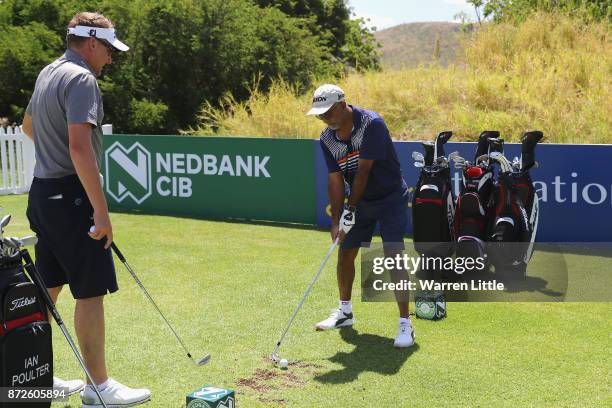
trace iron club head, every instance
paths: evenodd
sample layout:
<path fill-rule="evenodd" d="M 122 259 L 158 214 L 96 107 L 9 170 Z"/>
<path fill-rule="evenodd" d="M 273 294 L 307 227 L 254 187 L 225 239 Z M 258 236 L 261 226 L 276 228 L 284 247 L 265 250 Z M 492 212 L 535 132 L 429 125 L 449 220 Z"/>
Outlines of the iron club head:
<path fill-rule="evenodd" d="M 211 356 L 212 355 L 208 354 L 206 355 L 196 362 L 197 361 L 193 360 L 198 366 L 202 366 L 210 362 L 211 358 Z"/>
<path fill-rule="evenodd" d="M 38 241 L 38 237 L 37 236 L 29 235 L 31 236 L 26 236 L 20 239 L 21 243 L 21 246 L 32 246 L 36 245 Z"/>
<path fill-rule="evenodd" d="M 6 214 L 0 221 L 0 236 L 4 231 L 4 227 L 8 225 L 9 224 L 11 219 L 11 215 L 10 214 Z"/>

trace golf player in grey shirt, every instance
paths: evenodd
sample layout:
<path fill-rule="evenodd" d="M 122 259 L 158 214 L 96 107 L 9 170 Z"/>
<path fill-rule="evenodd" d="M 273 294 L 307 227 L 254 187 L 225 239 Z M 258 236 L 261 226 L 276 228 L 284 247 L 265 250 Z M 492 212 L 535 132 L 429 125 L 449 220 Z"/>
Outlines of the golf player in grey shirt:
<path fill-rule="evenodd" d="M 105 361 L 104 295 L 118 290 L 111 250 L 112 228 L 99 174 L 99 163 L 102 146 L 101 126 L 104 114 L 101 92 L 96 79 L 105 65 L 111 63 L 113 50 L 128 51 L 128 47 L 117 38 L 111 21 L 101 14 L 84 12 L 74 16 L 68 26 L 67 49 L 64 55 L 44 68 L 39 75 L 23 121 L 23 131 L 34 140 L 36 159 L 33 182 L 29 194 L 27 214 L 31 228 L 39 238 L 36 248 L 36 265 L 55 303 L 62 288 L 67 283 L 76 302 L 74 324 L 84 361 L 107 406 L 132 406 L 150 400 L 150 390 L 130 388 L 108 377 Z M 66 387 L 73 393 L 80 390 L 83 407 L 102 406 L 93 388 L 79 380 L 69 381 L 54 378 L 54 387 Z M 95 232 L 89 232 L 91 225 L 95 225 Z"/>

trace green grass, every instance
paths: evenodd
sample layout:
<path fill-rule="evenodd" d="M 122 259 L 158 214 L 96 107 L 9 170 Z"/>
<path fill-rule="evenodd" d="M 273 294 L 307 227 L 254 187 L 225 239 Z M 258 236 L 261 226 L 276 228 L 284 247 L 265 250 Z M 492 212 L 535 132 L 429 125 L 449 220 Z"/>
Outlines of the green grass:
<path fill-rule="evenodd" d="M 150 407 L 182 407 L 187 393 L 207 383 L 236 390 L 239 407 L 285 406 L 289 407 L 408 406 L 540 406 L 561 407 L 611 406 L 610 303 L 483 303 L 449 304 L 449 318 L 438 322 L 415 320 L 417 346 L 403 352 L 392 348 L 397 316 L 395 304 L 355 302 L 356 330 L 315 333 L 312 324 L 326 316 L 337 301 L 334 262 L 330 262 L 283 344 L 281 354 L 295 364 L 287 372 L 274 369 L 266 359 L 329 246 L 329 234 L 323 231 L 145 215 L 112 214 L 116 241 L 145 285 L 196 356 L 208 351 L 214 355 L 210 365 L 198 368 L 187 360 L 168 330 L 121 264 L 117 265 L 120 291 L 106 299 L 108 368 L 112 376 L 128 385 L 149 387 L 154 392 Z M 56 374 L 65 378 L 82 377 L 80 370 L 59 330 L 54 330 Z M 0 205 L 14 217 L 6 233 L 15 236 L 29 233 L 25 216 L 26 196 L 0 197 Z M 68 292 L 61 294 L 58 307 L 72 333 L 73 300 Z M 74 396 L 66 403 L 53 406 L 80 407 L 79 397 Z"/>

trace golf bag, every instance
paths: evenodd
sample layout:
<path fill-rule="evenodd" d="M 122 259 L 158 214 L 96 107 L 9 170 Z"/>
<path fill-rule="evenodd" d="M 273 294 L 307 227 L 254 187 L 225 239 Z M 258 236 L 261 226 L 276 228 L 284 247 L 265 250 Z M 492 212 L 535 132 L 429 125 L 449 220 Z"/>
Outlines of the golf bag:
<path fill-rule="evenodd" d="M 454 197 L 451 182 L 451 174 L 448 163 L 444 163 L 444 144 L 452 137 L 452 132 L 446 131 L 439 134 L 434 142 L 424 142 L 425 156 L 421 172 L 416 187 L 412 202 L 412 211 L 414 246 L 417 252 L 429 256 L 448 256 L 452 253 L 454 237 L 452 228 L 455 209 L 454 204 Z"/>
<path fill-rule="evenodd" d="M 461 189 L 457 201 L 454 225 L 455 234 L 457 238 L 456 251 L 456 257 L 484 258 L 486 254 L 485 243 L 487 236 L 488 219 L 490 211 L 490 205 L 494 182 L 493 170 L 488 161 L 479 160 L 482 155 L 486 155 L 489 150 L 489 139 L 499 137 L 499 131 L 484 131 L 480 135 L 473 165 L 467 165 L 463 168 Z"/>
<path fill-rule="evenodd" d="M 53 387 L 53 365 L 51 327 L 47 319 L 47 309 L 37 287 L 27 279 L 23 271 L 22 259 L 20 253 L 16 251 L 10 256 L 0 255 L 0 386 L 20 388 L 43 387 Z M 44 403 L 20 403 L 18 407 L 50 407 L 50 402 Z M 16 406 L 12 403 L 0 403 L 0 407 Z"/>
<path fill-rule="evenodd" d="M 495 187 L 493 195 L 493 211 L 490 221 L 488 239 L 491 243 L 489 250 L 490 260 L 497 270 L 501 269 L 516 268 L 524 269 L 531 258 L 533 251 L 533 246 L 536 236 L 539 213 L 539 203 L 532 180 L 528 170 L 535 165 L 534 151 L 536 144 L 544 137 L 541 131 L 526 132 L 522 139 L 522 151 L 520 167 L 514 171 L 502 170 L 499 175 L 499 179 Z"/>

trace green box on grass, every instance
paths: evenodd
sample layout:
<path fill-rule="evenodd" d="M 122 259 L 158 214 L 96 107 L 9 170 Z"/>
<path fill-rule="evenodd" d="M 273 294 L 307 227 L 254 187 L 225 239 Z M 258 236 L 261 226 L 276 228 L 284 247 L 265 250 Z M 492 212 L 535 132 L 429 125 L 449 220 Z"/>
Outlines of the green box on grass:
<path fill-rule="evenodd" d="M 186 408 L 235 408 L 235 395 L 234 390 L 225 389 L 209 385 L 206 385 L 201 388 L 187 395 L 186 402 Z"/>

